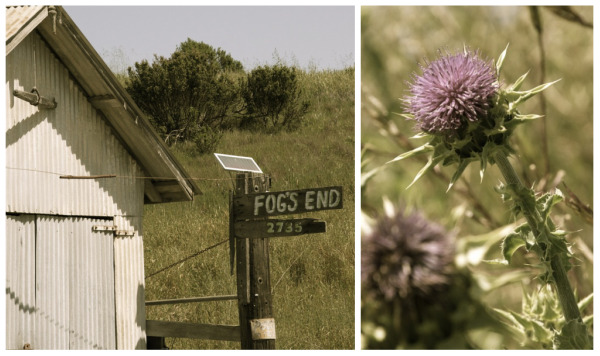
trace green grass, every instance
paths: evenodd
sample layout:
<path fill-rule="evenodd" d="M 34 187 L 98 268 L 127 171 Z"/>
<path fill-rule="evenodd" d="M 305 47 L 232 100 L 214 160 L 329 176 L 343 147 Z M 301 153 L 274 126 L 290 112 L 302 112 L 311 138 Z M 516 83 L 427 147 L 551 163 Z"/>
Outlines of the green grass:
<path fill-rule="evenodd" d="M 354 72 L 353 68 L 339 71 L 302 72 L 301 81 L 304 95 L 312 104 L 301 130 L 270 134 L 235 131 L 225 134 L 216 151 L 222 153 L 253 157 L 264 173 L 272 178 L 271 191 L 290 190 L 338 185 L 343 186 L 344 209 L 318 212 L 299 216 L 322 219 L 327 222 L 327 233 L 271 239 L 270 246 L 271 280 L 278 349 L 354 349 L 354 241 L 355 212 L 354 207 Z M 191 176 L 202 178 L 196 182 L 203 193 L 192 202 L 146 205 L 144 212 L 144 246 L 146 275 L 228 238 L 228 196 L 233 187 L 232 175 L 224 171 L 212 155 L 196 156 L 183 144 L 172 151 Z M 146 280 L 146 300 L 236 294 L 236 278 L 230 274 L 228 242 Z M 146 307 L 147 319 L 230 325 L 239 325 L 237 301 L 228 301 Z M 167 338 L 167 345 L 173 349 L 240 349 L 240 343 L 176 338 Z"/>

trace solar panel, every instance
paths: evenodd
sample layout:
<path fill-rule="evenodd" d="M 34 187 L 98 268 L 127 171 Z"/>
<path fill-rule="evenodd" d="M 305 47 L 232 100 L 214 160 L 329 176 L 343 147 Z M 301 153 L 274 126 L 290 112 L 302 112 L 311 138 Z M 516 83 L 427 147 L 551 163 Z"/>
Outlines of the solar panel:
<path fill-rule="evenodd" d="M 240 156 L 231 155 L 216 153 L 214 154 L 219 162 L 225 170 L 238 171 L 252 172 L 259 173 L 263 173 L 262 171 L 255 162 L 253 158 Z"/>

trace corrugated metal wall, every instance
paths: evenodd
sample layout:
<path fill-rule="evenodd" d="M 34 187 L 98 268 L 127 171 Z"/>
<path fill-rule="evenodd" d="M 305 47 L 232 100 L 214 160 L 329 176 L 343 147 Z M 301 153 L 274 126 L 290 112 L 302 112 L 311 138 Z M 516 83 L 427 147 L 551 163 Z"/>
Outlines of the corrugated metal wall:
<path fill-rule="evenodd" d="M 120 143 L 102 117 L 93 107 L 66 69 L 34 30 L 6 58 L 7 121 L 6 125 L 6 205 L 7 219 L 7 348 L 22 348 L 25 342 L 37 349 L 145 348 L 144 264 L 141 225 L 143 210 L 144 180 L 129 177 L 144 176 L 143 170 Z M 41 110 L 12 95 L 12 90 L 30 91 L 35 85 L 42 96 L 54 96 L 59 106 L 53 110 Z M 91 225 L 114 220 L 120 229 L 136 229 L 135 237 L 115 238 L 112 233 L 92 233 Z M 58 175 L 95 175 L 116 174 L 118 178 L 88 180 L 60 179 Z"/>
<path fill-rule="evenodd" d="M 109 266 L 114 266 L 114 258 L 113 233 L 107 232 L 92 232 L 93 225 L 113 225 L 113 220 L 100 220 L 84 218 L 65 218 L 61 223 L 73 226 L 69 250 L 69 278 L 70 282 L 69 289 L 69 313 L 70 326 L 69 349 L 112 349 L 116 348 L 115 309 L 114 270 Z M 52 224 L 56 220 L 49 217 L 45 220 Z M 43 224 L 38 224 L 38 232 L 43 228 Z"/>
<path fill-rule="evenodd" d="M 8 216 L 6 223 L 6 306 L 6 349 L 22 349 L 25 344 L 33 342 L 36 306 L 35 289 L 35 216 Z"/>
<path fill-rule="evenodd" d="M 100 219 L 35 215 L 7 216 L 7 251 L 11 251 L 7 257 L 7 289 L 10 293 L 7 299 L 7 349 L 21 349 L 27 343 L 34 349 L 115 349 L 116 343 L 115 298 L 113 264 L 113 233 L 92 231 L 93 225 L 113 225 L 112 219 Z"/>
<path fill-rule="evenodd" d="M 7 194 L 6 198 L 7 212 L 21 212 L 58 215 L 113 216 L 117 215 L 140 216 L 143 197 L 143 181 L 124 177 L 138 177 L 144 175 L 139 166 L 120 143 L 99 113 L 89 102 L 76 84 L 69 76 L 69 72 L 52 53 L 42 39 L 34 32 L 6 57 L 7 79 L 7 128 L 6 138 Z M 52 110 L 41 110 L 25 101 L 10 95 L 14 89 L 29 92 L 35 85 L 42 96 L 55 97 L 58 107 Z M 122 177 L 91 180 L 60 179 L 60 175 L 97 175 L 114 174 Z"/>
<path fill-rule="evenodd" d="M 144 349 L 146 344 L 145 305 L 145 285 L 143 265 L 144 265 L 142 230 L 142 217 L 115 217 L 115 224 L 126 230 L 133 230 L 137 233 L 131 237 L 117 237 L 114 241 L 114 251 L 115 287 L 117 318 L 117 349 Z M 137 305 L 132 302 L 136 301 Z"/>

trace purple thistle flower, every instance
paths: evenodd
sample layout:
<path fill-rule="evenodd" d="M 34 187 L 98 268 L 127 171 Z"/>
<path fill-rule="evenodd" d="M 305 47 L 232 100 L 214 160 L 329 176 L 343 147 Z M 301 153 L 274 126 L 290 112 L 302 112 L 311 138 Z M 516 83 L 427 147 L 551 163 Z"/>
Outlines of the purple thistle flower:
<path fill-rule="evenodd" d="M 408 112 L 413 115 L 420 129 L 429 133 L 438 133 L 450 130 L 457 130 L 468 122 L 475 122 L 487 113 L 490 106 L 490 98 L 497 93 L 499 86 L 494 67 L 493 62 L 489 64 L 478 57 L 478 53 L 466 51 L 458 54 L 442 56 L 437 60 L 430 63 L 426 67 L 421 66 L 422 75 L 413 75 L 413 83 L 409 84 L 411 95 L 406 99 Z"/>
<path fill-rule="evenodd" d="M 385 216 L 378 218 L 371 231 L 364 236 L 362 241 L 361 264 L 361 279 L 365 293 L 377 299 L 388 302 L 406 299 L 435 300 L 439 297 L 438 293 L 446 289 L 451 282 L 454 254 L 453 237 L 444 230 L 442 226 L 429 221 L 420 214 L 415 212 L 410 214 L 390 210 Z"/>

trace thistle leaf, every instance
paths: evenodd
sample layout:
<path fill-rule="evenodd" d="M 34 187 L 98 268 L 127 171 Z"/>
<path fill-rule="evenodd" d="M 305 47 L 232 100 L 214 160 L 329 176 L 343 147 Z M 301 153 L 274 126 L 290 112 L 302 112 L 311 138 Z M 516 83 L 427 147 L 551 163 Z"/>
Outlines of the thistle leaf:
<path fill-rule="evenodd" d="M 424 167 L 419 171 L 413 180 L 407 187 L 406 189 L 408 189 L 423 175 L 429 170 L 439 163 L 443 158 L 443 156 L 439 156 L 435 157 L 430 157 L 428 161 Z"/>
<path fill-rule="evenodd" d="M 402 113 L 395 113 L 395 114 L 400 116 L 408 120 L 414 120 L 414 115 L 410 114 Z"/>
<path fill-rule="evenodd" d="M 518 90 L 521 86 L 523 82 L 527 76 L 529 72 L 528 70 L 527 72 L 517 79 L 511 86 L 507 91 L 511 92 L 514 91 Z"/>
<path fill-rule="evenodd" d="M 502 253 L 506 261 L 510 264 L 512 257 L 517 250 L 521 247 L 526 245 L 526 241 L 520 234 L 516 233 L 511 233 L 503 240 L 501 248 L 502 248 Z"/>
<path fill-rule="evenodd" d="M 502 318 L 501 321 L 511 329 L 515 334 L 520 335 L 525 339 L 525 331 L 523 326 L 516 319 L 511 313 L 497 308 L 491 308 L 496 313 Z"/>
<path fill-rule="evenodd" d="M 491 265 L 502 265 L 506 266 L 510 264 L 509 263 L 507 260 L 503 259 L 494 259 L 492 260 L 483 260 L 483 262 L 484 262 Z"/>
<path fill-rule="evenodd" d="M 531 114 L 524 115 L 522 114 L 517 114 L 512 117 L 516 120 L 523 121 L 533 120 L 541 118 L 545 117 L 543 115 Z"/>
<path fill-rule="evenodd" d="M 361 174 L 361 187 L 364 187 L 369 180 L 377 173 L 382 169 L 383 169 L 383 165 L 379 167 L 375 168 L 368 172 Z"/>
<path fill-rule="evenodd" d="M 493 142 L 489 141 L 484 145 L 480 158 L 480 178 L 481 182 L 483 181 L 483 177 L 486 169 L 487 169 L 487 165 L 488 161 L 491 156 L 493 151 L 496 146 Z"/>
<path fill-rule="evenodd" d="M 554 194 L 548 193 L 543 195 L 537 199 L 536 204 L 542 215 L 542 219 L 543 218 L 545 222 L 548 218 L 551 210 L 553 206 L 563 201 L 564 197 L 562 193 L 559 189 L 556 189 Z"/>
<path fill-rule="evenodd" d="M 507 235 L 507 238 L 503 241 L 502 248 L 502 252 L 505 259 L 510 265 L 513 254 L 521 247 L 526 245 L 525 240 L 520 236 L 515 234 Z"/>
<path fill-rule="evenodd" d="M 517 91 L 515 91 L 501 90 L 500 98 L 501 100 L 499 101 L 505 100 L 509 102 L 512 102 L 516 100 L 522 95 L 523 95 L 523 92 Z"/>
<path fill-rule="evenodd" d="M 593 326 L 593 314 L 585 317 L 583 317 L 583 321 L 586 326 L 590 328 Z"/>
<path fill-rule="evenodd" d="M 543 323 L 537 320 L 532 320 L 532 323 L 531 323 L 533 331 L 533 337 L 534 341 L 537 341 L 545 343 L 546 342 L 550 343 L 554 335 L 552 331 L 545 327 Z"/>
<path fill-rule="evenodd" d="M 519 92 L 512 92 L 519 95 L 520 93 L 520 97 L 515 101 L 511 103 L 511 110 L 513 110 L 519 105 L 526 101 L 535 95 L 539 93 L 548 88 L 557 82 L 561 80 L 562 79 L 558 79 L 558 80 L 540 85 L 534 88 L 527 91 Z"/>
<path fill-rule="evenodd" d="M 521 270 L 515 270 L 513 271 L 508 271 L 497 276 L 491 277 L 491 290 L 495 290 L 504 286 L 510 284 L 522 281 L 524 279 L 531 275 L 529 272 Z M 505 263 L 506 265 L 506 260 Z"/>
<path fill-rule="evenodd" d="M 505 259 L 510 263 L 513 255 L 519 248 L 524 246 L 528 252 L 535 243 L 535 239 L 531 233 L 531 227 L 527 224 L 522 224 L 516 228 L 513 232 L 509 233 L 504 239 L 501 244 L 502 253 Z"/>
<path fill-rule="evenodd" d="M 430 136 L 431 135 L 425 132 L 420 132 L 415 135 L 409 138 L 412 139 L 418 139 Z"/>
<path fill-rule="evenodd" d="M 510 312 L 511 314 L 519 324 L 521 324 L 525 330 L 531 329 L 532 327 L 532 320 L 523 315 L 522 314 L 511 311 Z"/>
<path fill-rule="evenodd" d="M 559 334 L 555 338 L 554 342 L 556 347 L 559 349 L 565 349 L 580 350 L 591 349 L 593 345 L 590 339 L 586 325 L 582 322 L 574 319 L 567 322 L 562 328 Z"/>
<path fill-rule="evenodd" d="M 483 181 L 483 177 L 486 169 L 487 164 L 487 160 L 486 159 L 482 159 L 481 161 L 480 168 L 480 183 L 484 182 Z"/>
<path fill-rule="evenodd" d="M 508 49 L 509 45 L 508 43 L 506 47 L 504 50 L 500 55 L 496 63 L 496 75 L 499 77 L 502 66 Z"/>
<path fill-rule="evenodd" d="M 411 157 L 417 154 L 431 151 L 435 148 L 433 146 L 428 143 L 428 144 L 423 145 L 412 150 L 408 152 L 402 154 L 398 156 L 392 160 L 387 162 L 386 164 L 388 164 L 394 162 L 399 161 L 406 158 Z"/>
<path fill-rule="evenodd" d="M 593 300 L 593 293 L 589 294 L 589 295 L 578 302 L 578 307 L 580 311 L 580 312 L 588 306 Z"/>
<path fill-rule="evenodd" d="M 452 177 L 449 185 L 446 191 L 446 193 L 451 189 L 455 182 L 459 179 L 463 172 L 470 162 L 469 160 L 462 160 L 459 164 L 456 171 Z"/>
<path fill-rule="evenodd" d="M 562 234 L 553 232 L 548 234 L 548 239 L 553 248 L 552 254 L 558 254 L 565 259 L 563 262 L 565 265 L 565 267 L 570 266 L 570 264 L 568 260 L 571 255 L 571 253 L 567 245 L 566 240 L 564 234 Z"/>

